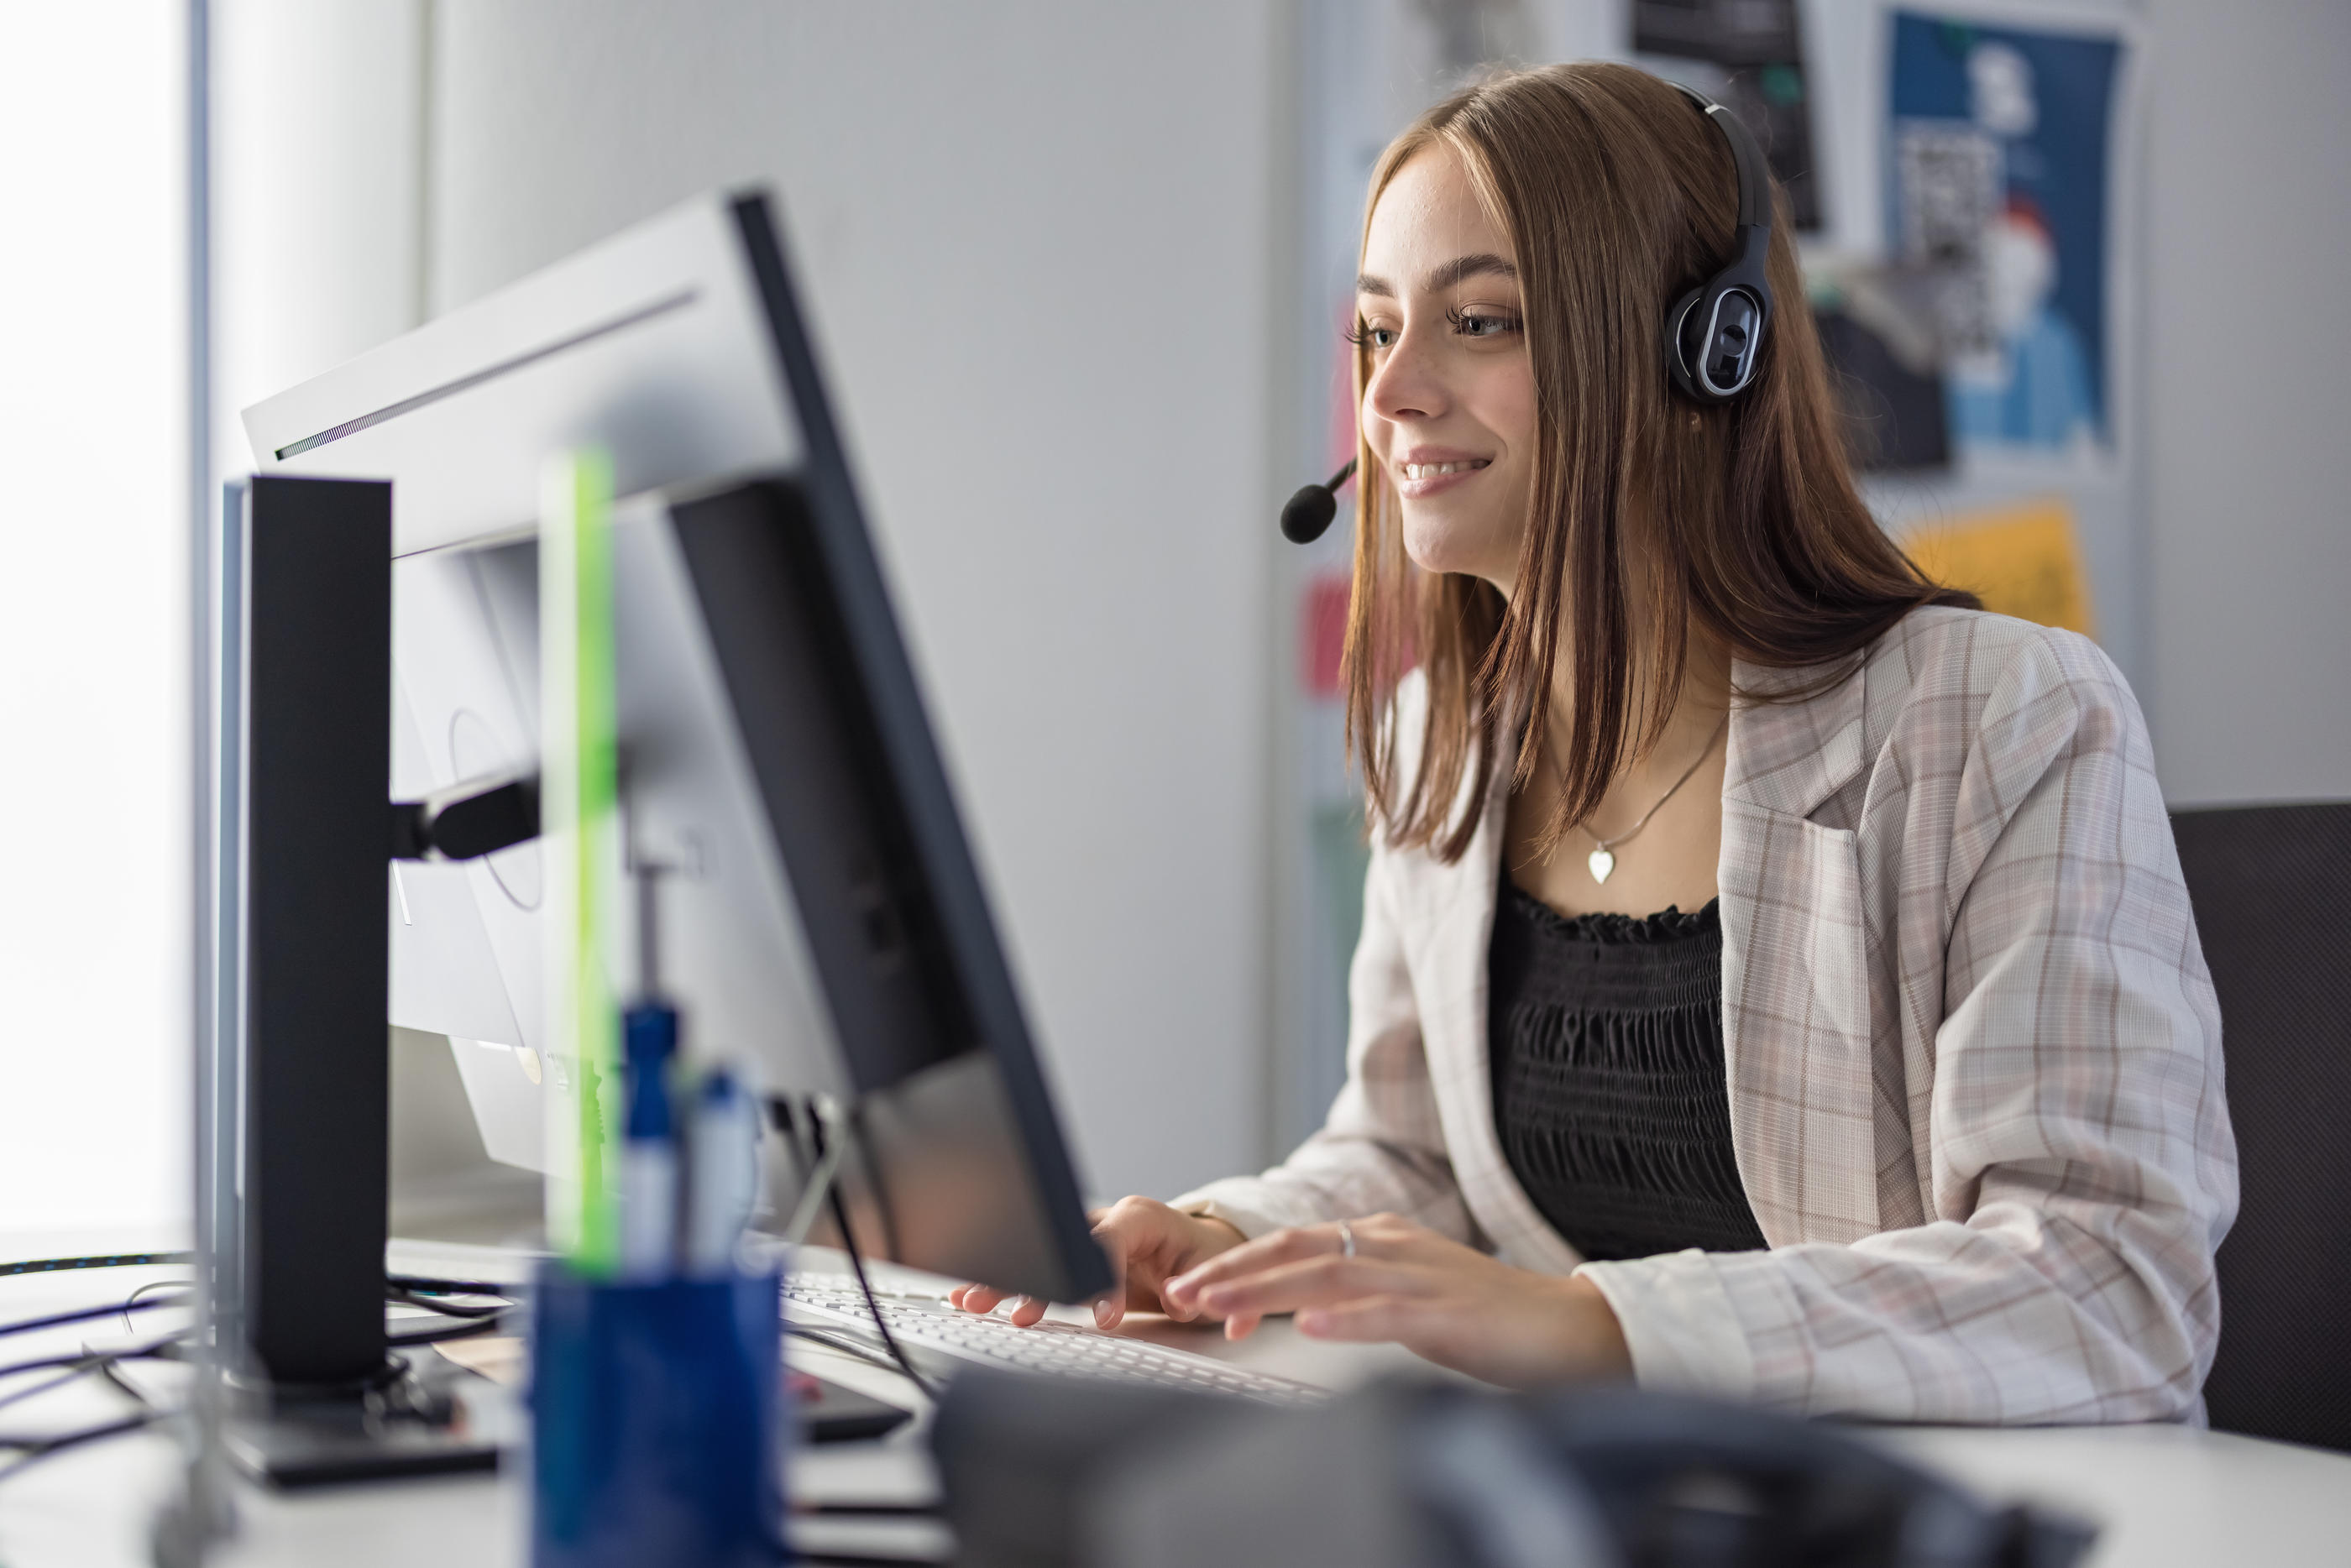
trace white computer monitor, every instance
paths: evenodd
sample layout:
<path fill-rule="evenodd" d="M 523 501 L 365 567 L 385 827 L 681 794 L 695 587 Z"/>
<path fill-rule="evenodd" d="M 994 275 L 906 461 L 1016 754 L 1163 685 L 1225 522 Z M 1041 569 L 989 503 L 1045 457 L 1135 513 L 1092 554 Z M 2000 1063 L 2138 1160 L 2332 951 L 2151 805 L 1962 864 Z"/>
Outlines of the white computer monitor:
<path fill-rule="evenodd" d="M 790 286 L 768 198 L 757 192 L 700 198 L 246 410 L 246 426 L 262 470 L 392 482 L 396 786 L 418 791 L 531 763 L 537 745 L 535 516 L 548 455 L 592 444 L 609 455 L 615 477 L 615 635 L 628 871 L 658 867 L 663 982 L 687 1012 L 688 1049 L 743 1062 L 769 1091 L 831 1095 L 855 1105 L 866 1241 L 910 1263 L 1068 1300 L 1110 1284 L 904 648 Z M 566 1090 L 539 1036 L 537 848 L 524 844 L 463 866 L 404 862 L 386 890 L 394 955 L 392 1021 L 453 1037 L 490 1152 L 528 1165 L 532 1100 Z"/>

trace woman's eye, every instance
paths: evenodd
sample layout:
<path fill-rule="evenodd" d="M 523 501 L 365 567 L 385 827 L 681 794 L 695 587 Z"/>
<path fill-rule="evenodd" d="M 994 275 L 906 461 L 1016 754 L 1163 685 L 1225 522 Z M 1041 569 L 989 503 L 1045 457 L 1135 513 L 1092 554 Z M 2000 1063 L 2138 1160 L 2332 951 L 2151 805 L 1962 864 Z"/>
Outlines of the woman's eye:
<path fill-rule="evenodd" d="M 1398 335 L 1395 328 L 1383 326 L 1374 326 L 1359 320 L 1345 336 L 1349 341 L 1357 345 L 1383 350 L 1393 346 Z"/>
<path fill-rule="evenodd" d="M 1477 338 L 1499 337 L 1520 331 L 1521 322 L 1516 317 L 1458 310 L 1448 313 L 1457 331 L 1463 336 Z"/>

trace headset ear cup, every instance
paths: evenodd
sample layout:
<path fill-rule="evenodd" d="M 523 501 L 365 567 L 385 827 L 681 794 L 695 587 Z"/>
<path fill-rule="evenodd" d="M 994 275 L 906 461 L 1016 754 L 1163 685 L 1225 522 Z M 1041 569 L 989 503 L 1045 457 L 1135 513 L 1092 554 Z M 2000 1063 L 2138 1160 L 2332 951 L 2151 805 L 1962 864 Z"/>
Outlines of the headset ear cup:
<path fill-rule="evenodd" d="M 1665 321 L 1664 344 L 1667 369 L 1674 383 L 1685 396 L 1702 402 L 1717 401 L 1699 385 L 1690 368 L 1689 358 L 1690 348 L 1686 334 L 1690 316 L 1707 291 L 1705 285 L 1686 293 L 1667 311 Z"/>

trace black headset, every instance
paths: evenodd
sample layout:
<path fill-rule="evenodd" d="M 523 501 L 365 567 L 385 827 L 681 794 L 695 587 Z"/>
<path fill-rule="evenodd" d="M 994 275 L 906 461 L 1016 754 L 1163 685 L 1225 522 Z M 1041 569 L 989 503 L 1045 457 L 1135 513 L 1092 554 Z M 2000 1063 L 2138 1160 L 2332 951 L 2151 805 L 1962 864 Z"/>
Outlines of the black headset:
<path fill-rule="evenodd" d="M 1667 313 L 1661 336 L 1668 373 L 1681 392 L 1702 404 L 1728 403 L 1744 393 L 1751 384 L 1773 307 L 1767 273 L 1771 207 L 1769 166 L 1751 133 L 1729 109 L 1682 85 L 1674 83 L 1727 139 L 1737 173 L 1738 206 L 1731 262 L 1698 286 L 1683 295 Z M 1294 543 L 1306 544 L 1322 535 L 1336 514 L 1336 492 L 1356 470 L 1352 459 L 1329 483 L 1302 486 L 1281 509 L 1281 532 Z"/>
<path fill-rule="evenodd" d="M 1744 124 L 1727 108 L 1686 87 L 1678 88 L 1721 131 L 1729 146 L 1737 173 L 1738 206 L 1730 264 L 1678 299 L 1667 314 L 1663 339 L 1667 369 L 1676 385 L 1693 400 L 1709 404 L 1731 401 L 1750 386 L 1773 306 L 1766 274 L 1771 205 L 1769 171 L 1763 153 Z"/>

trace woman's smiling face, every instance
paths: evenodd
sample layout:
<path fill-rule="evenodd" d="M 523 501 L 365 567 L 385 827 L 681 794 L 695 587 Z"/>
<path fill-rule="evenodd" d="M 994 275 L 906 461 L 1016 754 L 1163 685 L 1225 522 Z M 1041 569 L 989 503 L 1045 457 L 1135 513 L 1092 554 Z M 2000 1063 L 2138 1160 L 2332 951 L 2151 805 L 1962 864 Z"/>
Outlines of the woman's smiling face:
<path fill-rule="evenodd" d="M 1401 504 L 1405 545 L 1413 562 L 1428 572 L 1473 574 L 1510 594 L 1529 514 L 1537 414 L 1514 247 L 1486 213 L 1456 153 L 1437 144 L 1422 150 L 1398 169 L 1377 201 L 1367 230 L 1355 309 L 1369 370 L 1359 413 L 1364 438 Z"/>

